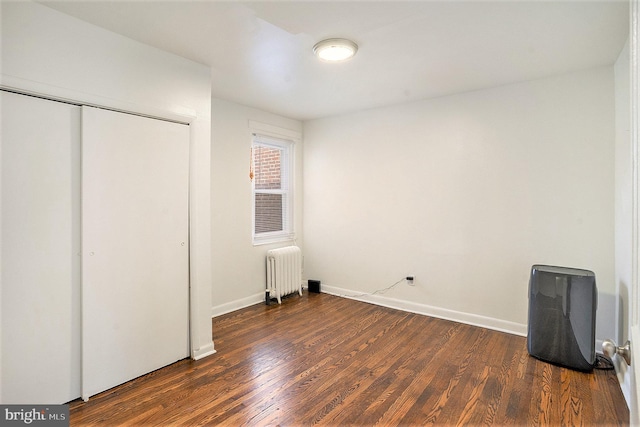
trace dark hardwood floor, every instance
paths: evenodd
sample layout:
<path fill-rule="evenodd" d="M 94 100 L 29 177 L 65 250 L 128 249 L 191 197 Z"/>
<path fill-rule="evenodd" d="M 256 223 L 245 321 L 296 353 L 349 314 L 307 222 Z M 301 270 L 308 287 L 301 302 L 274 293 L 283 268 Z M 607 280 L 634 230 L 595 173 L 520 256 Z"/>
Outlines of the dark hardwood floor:
<path fill-rule="evenodd" d="M 526 354 L 526 338 L 457 323 L 404 312 L 328 295 L 306 294 L 285 299 L 282 305 L 257 305 L 213 319 L 213 335 L 217 354 L 198 361 L 183 360 L 93 397 L 88 402 L 72 401 L 70 407 L 71 425 L 216 425 L 293 426 L 317 424 L 338 426 L 405 425 L 629 425 L 629 413 L 613 371 L 595 370 L 591 373 L 581 373 L 542 362 Z"/>

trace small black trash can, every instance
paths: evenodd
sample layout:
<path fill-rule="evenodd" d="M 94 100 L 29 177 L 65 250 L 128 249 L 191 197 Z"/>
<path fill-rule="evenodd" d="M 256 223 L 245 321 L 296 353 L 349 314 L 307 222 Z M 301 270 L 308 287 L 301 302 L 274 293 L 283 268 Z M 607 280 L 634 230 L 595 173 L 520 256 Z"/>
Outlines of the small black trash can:
<path fill-rule="evenodd" d="M 319 293 L 321 292 L 320 287 L 321 289 L 321 281 L 319 280 L 308 280 L 308 291 L 312 293 Z"/>

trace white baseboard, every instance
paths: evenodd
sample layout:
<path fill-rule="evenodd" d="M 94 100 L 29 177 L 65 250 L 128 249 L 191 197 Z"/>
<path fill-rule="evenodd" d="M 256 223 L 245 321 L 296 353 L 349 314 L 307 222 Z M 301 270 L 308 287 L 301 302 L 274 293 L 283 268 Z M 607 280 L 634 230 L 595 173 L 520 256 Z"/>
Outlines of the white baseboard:
<path fill-rule="evenodd" d="M 191 358 L 194 360 L 199 360 L 203 358 L 216 353 L 216 349 L 215 351 L 214 346 L 213 340 L 212 342 L 207 344 L 207 345 L 196 350 L 192 350 L 192 353 Z"/>
<path fill-rule="evenodd" d="M 321 291 L 330 294 L 404 311 L 449 320 L 480 327 L 521 336 L 527 336 L 527 325 L 479 315 L 451 310 L 382 296 L 378 295 L 372 295 L 356 296 L 352 297 L 347 295 L 360 295 L 360 292 L 326 285 L 323 282 Z"/>
<path fill-rule="evenodd" d="M 227 303 L 215 306 L 212 307 L 212 318 L 238 310 L 265 301 L 265 292 L 257 294 Z"/>

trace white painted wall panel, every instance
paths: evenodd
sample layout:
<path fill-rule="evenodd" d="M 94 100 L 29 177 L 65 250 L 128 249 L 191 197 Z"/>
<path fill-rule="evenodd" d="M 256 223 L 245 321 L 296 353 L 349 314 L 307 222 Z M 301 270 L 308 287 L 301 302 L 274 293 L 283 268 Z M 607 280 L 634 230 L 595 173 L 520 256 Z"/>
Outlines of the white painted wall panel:
<path fill-rule="evenodd" d="M 3 403 L 60 404 L 80 397 L 80 111 L 80 107 L 0 91 L 2 126 L 2 280 L 1 284 L 2 300 L 1 323 L 2 334 L 0 383 Z"/>
<path fill-rule="evenodd" d="M 249 178 L 249 156 L 252 140 L 250 123 L 259 123 L 265 126 L 287 130 L 286 135 L 301 134 L 302 130 L 301 122 L 215 98 L 212 102 L 212 155 L 210 160 L 212 167 L 212 195 L 213 241 L 225 243 L 213 245 L 211 263 L 215 274 L 213 280 L 213 298 L 211 302 L 214 315 L 264 300 L 264 293 L 266 269 L 265 256 L 269 249 L 285 246 L 294 242 L 282 242 L 277 244 L 253 246 L 251 238 L 252 221 L 251 212 L 251 182 Z M 295 143 L 294 176 L 294 226 L 296 234 L 296 244 L 304 251 L 304 237 L 302 231 L 303 217 L 302 206 L 303 200 L 302 181 L 304 142 L 300 141 Z"/>
<path fill-rule="evenodd" d="M 82 283 L 83 330 L 82 334 L 83 374 L 82 396 L 85 398 L 188 356 L 189 268 L 188 178 L 189 174 L 189 127 L 184 125 L 83 106 L 82 129 L 82 233 L 83 256 Z"/>
<path fill-rule="evenodd" d="M 597 339 L 614 334 L 615 317 L 614 248 L 614 98 L 612 66 L 544 79 L 430 100 L 305 122 L 304 192 L 305 276 L 335 287 L 362 293 L 382 289 L 409 275 L 415 275 L 414 286 L 397 286 L 384 297 L 458 313 L 461 319 L 470 314 L 520 325 L 519 334 L 525 330 L 527 319 L 527 287 L 531 264 L 544 263 L 591 269 L 596 273 L 600 295 L 598 311 Z"/>

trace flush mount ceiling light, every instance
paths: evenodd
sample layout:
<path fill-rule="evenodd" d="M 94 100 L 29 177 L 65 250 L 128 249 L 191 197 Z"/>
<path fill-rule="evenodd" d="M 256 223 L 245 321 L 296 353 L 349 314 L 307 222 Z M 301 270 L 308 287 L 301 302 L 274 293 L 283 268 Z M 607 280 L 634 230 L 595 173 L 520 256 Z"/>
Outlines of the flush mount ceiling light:
<path fill-rule="evenodd" d="M 351 58 L 356 54 L 358 47 L 356 43 L 347 39 L 335 38 L 331 38 L 319 42 L 313 47 L 313 51 L 319 59 L 329 62 L 338 62 L 347 60 Z"/>

